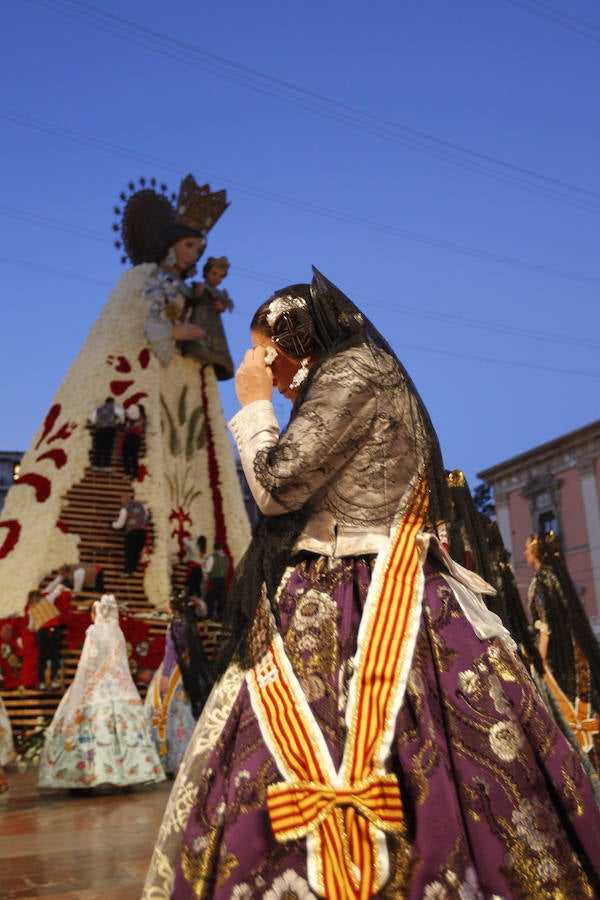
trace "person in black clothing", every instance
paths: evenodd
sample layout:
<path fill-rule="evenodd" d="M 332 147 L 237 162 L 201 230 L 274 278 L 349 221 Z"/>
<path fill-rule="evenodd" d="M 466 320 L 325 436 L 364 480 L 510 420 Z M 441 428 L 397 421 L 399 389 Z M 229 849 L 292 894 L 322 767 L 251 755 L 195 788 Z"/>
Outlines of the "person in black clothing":
<path fill-rule="evenodd" d="M 124 547 L 125 557 L 124 574 L 128 576 L 133 574 L 137 568 L 142 553 L 145 546 L 149 522 L 149 516 L 146 507 L 139 501 L 135 500 L 131 494 L 122 494 L 121 499 L 122 506 L 117 519 L 111 524 L 114 529 L 124 529 L 125 535 Z"/>
<path fill-rule="evenodd" d="M 119 423 L 123 421 L 123 410 L 116 406 L 112 396 L 108 396 L 103 404 L 97 407 L 93 412 L 90 419 L 95 429 L 95 441 L 93 466 L 97 469 L 110 469 L 115 436 Z"/>
<path fill-rule="evenodd" d="M 214 543 L 214 552 L 206 560 L 204 568 L 205 576 L 208 580 L 206 598 L 209 618 L 218 621 L 224 617 L 227 588 L 227 576 L 231 562 L 218 539 Z"/>

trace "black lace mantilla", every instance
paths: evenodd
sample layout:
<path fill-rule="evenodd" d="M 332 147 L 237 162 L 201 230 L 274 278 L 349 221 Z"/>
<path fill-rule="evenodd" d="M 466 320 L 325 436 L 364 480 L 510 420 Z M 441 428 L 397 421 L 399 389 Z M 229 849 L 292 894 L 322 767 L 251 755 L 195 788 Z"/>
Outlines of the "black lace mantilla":
<path fill-rule="evenodd" d="M 299 535 L 310 518 L 327 511 L 335 524 L 361 527 L 390 526 L 401 516 L 411 487 L 419 476 L 425 477 L 429 490 L 429 515 L 432 528 L 449 514 L 446 475 L 435 430 L 412 380 L 388 344 L 352 301 L 315 269 L 312 285 L 294 285 L 273 295 L 284 300 L 286 329 L 302 331 L 309 324 L 317 359 L 297 397 L 287 427 L 274 447 L 257 452 L 253 465 L 258 481 L 288 513 L 261 519 L 248 550 L 237 569 L 230 592 L 229 644 L 221 661 L 224 666 L 235 653 L 243 664 L 248 664 L 248 632 L 264 586 L 275 613 L 274 597 Z"/>

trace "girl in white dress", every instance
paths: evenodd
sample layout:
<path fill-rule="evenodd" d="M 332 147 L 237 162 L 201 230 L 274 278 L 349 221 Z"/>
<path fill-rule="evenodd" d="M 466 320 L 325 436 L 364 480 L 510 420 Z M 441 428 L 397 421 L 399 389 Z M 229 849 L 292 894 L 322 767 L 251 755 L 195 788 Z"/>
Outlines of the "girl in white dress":
<path fill-rule="evenodd" d="M 93 602 L 92 624 L 88 627 L 80 659 L 73 682 L 63 697 L 48 729 L 39 768 L 38 786 L 52 788 L 89 788 L 104 784 L 120 786 L 162 781 L 165 776 L 147 728 L 142 701 L 130 673 L 124 636 L 119 624 L 117 603 L 114 595 L 103 595 L 100 601 Z"/>

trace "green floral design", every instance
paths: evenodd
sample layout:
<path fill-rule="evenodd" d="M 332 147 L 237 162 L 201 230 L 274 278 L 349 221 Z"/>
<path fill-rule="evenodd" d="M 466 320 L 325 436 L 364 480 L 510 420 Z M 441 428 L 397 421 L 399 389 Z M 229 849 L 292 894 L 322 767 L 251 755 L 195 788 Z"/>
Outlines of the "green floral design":
<path fill-rule="evenodd" d="M 189 464 L 198 451 L 202 450 L 206 444 L 206 420 L 202 404 L 189 409 L 188 386 L 184 384 L 172 409 L 170 408 L 162 393 L 160 398 L 162 414 L 161 427 L 167 435 L 167 445 L 173 460 L 173 471 L 166 478 L 170 488 L 173 506 L 187 508 L 202 492 L 188 482 L 193 481 L 192 469 Z"/>

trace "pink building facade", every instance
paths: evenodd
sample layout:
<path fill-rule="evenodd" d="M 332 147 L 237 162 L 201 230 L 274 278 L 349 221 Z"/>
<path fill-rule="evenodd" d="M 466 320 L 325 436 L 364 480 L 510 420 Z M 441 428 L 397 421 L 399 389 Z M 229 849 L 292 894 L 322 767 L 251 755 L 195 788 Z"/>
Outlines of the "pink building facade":
<path fill-rule="evenodd" d="M 532 574 L 523 557 L 523 549 L 527 536 L 534 531 L 548 532 L 552 530 L 559 536 L 571 576 L 579 591 L 596 632 L 600 631 L 600 420 L 590 424 L 480 472 L 478 476 L 493 488 L 497 521 L 506 547 L 511 554 L 515 573 L 522 598 L 526 603 L 526 593 Z"/>

